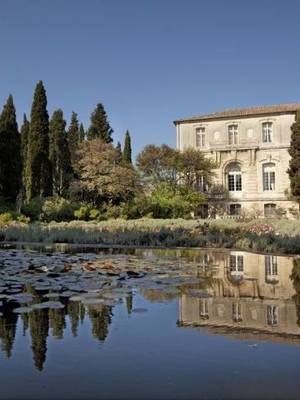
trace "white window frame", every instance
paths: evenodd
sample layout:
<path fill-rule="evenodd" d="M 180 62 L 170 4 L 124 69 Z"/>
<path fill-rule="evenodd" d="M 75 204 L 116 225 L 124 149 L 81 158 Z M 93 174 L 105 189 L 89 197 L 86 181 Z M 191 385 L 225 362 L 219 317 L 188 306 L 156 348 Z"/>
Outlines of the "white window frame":
<path fill-rule="evenodd" d="M 274 142 L 273 141 L 273 122 L 267 121 L 263 122 L 262 123 L 262 142 L 266 144 Z"/>
<path fill-rule="evenodd" d="M 238 124 L 231 124 L 227 126 L 228 132 L 228 144 L 231 145 L 237 145 L 238 143 Z"/>
<path fill-rule="evenodd" d="M 197 127 L 196 130 L 196 147 L 199 148 L 205 148 L 206 146 L 206 134 L 205 127 Z"/>
<path fill-rule="evenodd" d="M 262 164 L 262 175 L 263 191 L 275 191 L 276 189 L 276 167 L 275 163 L 271 162 L 267 163 Z"/>
<path fill-rule="evenodd" d="M 240 167 L 237 165 L 235 165 L 230 168 L 230 165 L 227 173 L 227 177 L 228 191 L 231 192 L 241 192 L 243 188 L 242 183 L 242 173 Z"/>

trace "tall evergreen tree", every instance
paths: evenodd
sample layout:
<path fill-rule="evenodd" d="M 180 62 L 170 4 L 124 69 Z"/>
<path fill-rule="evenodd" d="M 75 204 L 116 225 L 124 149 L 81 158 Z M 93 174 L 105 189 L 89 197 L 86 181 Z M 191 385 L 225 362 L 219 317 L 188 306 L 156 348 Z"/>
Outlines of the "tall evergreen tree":
<path fill-rule="evenodd" d="M 21 140 L 16 119 L 16 112 L 12 96 L 10 95 L 7 100 L 0 117 L 0 155 L 1 153 L 0 162 L 0 191 L 1 195 L 11 201 L 15 201 L 20 190 L 21 184 L 22 169 L 21 158 Z"/>
<path fill-rule="evenodd" d="M 49 158 L 49 116 L 47 110 L 47 101 L 46 92 L 42 81 L 39 81 L 35 89 L 31 112 L 30 133 L 28 143 L 28 178 L 27 198 L 30 199 L 37 196 L 50 196 L 52 193 L 52 179 L 51 164 Z"/>
<path fill-rule="evenodd" d="M 127 129 L 125 136 L 124 146 L 123 153 L 123 160 L 125 163 L 132 164 L 132 156 L 131 139 L 130 134 L 128 130 Z"/>
<path fill-rule="evenodd" d="M 79 131 L 79 141 L 82 142 L 84 141 L 86 136 L 83 124 L 81 123 L 80 122 Z"/>
<path fill-rule="evenodd" d="M 111 143 L 113 141 L 112 137 L 113 129 L 111 128 L 107 118 L 107 115 L 103 106 L 101 103 L 99 103 L 91 115 L 91 124 L 88 130 L 87 136 L 89 140 L 96 139 L 94 138 L 99 138 L 103 140 L 103 141 L 107 143 Z"/>
<path fill-rule="evenodd" d="M 73 112 L 72 111 L 71 122 L 69 128 L 67 132 L 67 136 L 69 148 L 72 164 L 74 164 L 75 159 L 76 151 L 78 148 L 80 137 L 79 125 L 77 113 Z"/>
<path fill-rule="evenodd" d="M 122 151 L 121 144 L 118 140 L 116 147 L 117 155 L 117 161 L 119 164 L 122 160 Z"/>
<path fill-rule="evenodd" d="M 21 144 L 22 172 L 23 186 L 26 192 L 28 185 L 27 179 L 28 175 L 28 143 L 30 131 L 30 124 L 27 118 L 26 114 L 24 114 L 23 119 L 23 123 L 21 129 Z"/>
<path fill-rule="evenodd" d="M 60 196 L 66 197 L 69 186 L 72 172 L 70 152 L 69 150 L 67 138 L 66 131 L 65 132 L 66 123 L 63 117 L 63 113 L 61 109 L 57 109 L 53 114 L 50 123 L 49 132 L 50 139 L 49 152 L 49 156 L 52 166 L 53 190 L 53 194 Z"/>
<path fill-rule="evenodd" d="M 291 128 L 292 132 L 291 139 L 291 144 L 289 149 L 289 153 L 291 156 L 291 160 L 290 158 L 288 173 L 290 178 L 291 188 L 292 195 L 300 198 L 300 109 L 296 115 L 295 121 Z"/>

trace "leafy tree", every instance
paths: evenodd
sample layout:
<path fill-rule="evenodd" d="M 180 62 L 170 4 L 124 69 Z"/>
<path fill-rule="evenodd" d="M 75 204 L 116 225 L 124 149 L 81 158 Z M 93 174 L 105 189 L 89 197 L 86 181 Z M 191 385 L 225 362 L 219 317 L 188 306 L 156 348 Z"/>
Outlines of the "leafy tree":
<path fill-rule="evenodd" d="M 72 111 L 71 122 L 69 128 L 67 132 L 67 136 L 69 149 L 72 163 L 73 166 L 74 164 L 76 152 L 78 148 L 78 144 L 80 140 L 80 135 L 78 118 L 77 113 L 73 112 Z"/>
<path fill-rule="evenodd" d="M 108 121 L 106 112 L 102 104 L 100 103 L 99 103 L 91 115 L 91 124 L 88 130 L 87 136 L 89 140 L 92 140 L 98 138 L 107 143 L 111 143 L 113 141 L 112 136 L 113 130 L 110 126 L 110 125 Z"/>
<path fill-rule="evenodd" d="M 195 189 L 198 181 L 200 177 L 205 177 L 207 182 L 209 183 L 213 175 L 212 171 L 215 166 L 213 162 L 208 158 L 206 158 L 203 154 L 197 150 L 191 148 L 181 152 L 166 145 L 163 145 L 159 147 L 154 145 L 147 145 L 137 157 L 137 166 L 144 177 L 149 180 L 154 187 L 164 182 L 173 187 L 174 189 L 179 186 L 186 186 L 191 189 Z"/>
<path fill-rule="evenodd" d="M 132 156 L 131 139 L 130 134 L 128 130 L 127 129 L 125 136 L 124 146 L 123 153 L 123 160 L 125 163 L 132 164 Z"/>
<path fill-rule="evenodd" d="M 84 141 L 86 136 L 83 124 L 81 123 L 79 127 L 79 141 L 82 142 Z"/>
<path fill-rule="evenodd" d="M 300 198 L 300 109 L 296 115 L 295 121 L 291 128 L 292 132 L 291 139 L 291 144 L 289 149 L 289 153 L 291 157 L 289 164 L 288 174 L 290 178 L 291 188 L 292 195 Z"/>
<path fill-rule="evenodd" d="M 27 198 L 31 199 L 37 196 L 45 197 L 52 194 L 52 180 L 51 163 L 49 159 L 49 118 L 47 110 L 47 101 L 46 92 L 42 81 L 39 81 L 35 89 L 31 112 L 30 133 L 28 143 L 28 169 L 26 181 L 28 182 L 27 189 Z"/>
<path fill-rule="evenodd" d="M 20 190 L 21 184 L 22 169 L 21 158 L 21 138 L 18 130 L 18 126 L 16 120 L 16 112 L 12 96 L 10 95 L 7 100 L 0 117 L 0 150 L 1 154 L 0 161 L 0 190 L 3 196 L 4 197 L 11 201 L 15 201 Z"/>
<path fill-rule="evenodd" d="M 165 182 L 175 185 L 177 181 L 178 165 L 178 157 L 179 153 L 175 150 L 167 145 L 163 144 L 162 146 L 156 146 L 152 144 L 148 144 L 138 155 L 137 158 L 137 166 L 140 171 L 144 177 L 149 179 L 149 180 L 154 186 L 160 183 Z"/>
<path fill-rule="evenodd" d="M 89 201 L 96 205 L 100 205 L 103 202 L 109 202 L 113 204 L 118 204 L 133 197 L 136 189 L 136 175 L 132 166 L 117 163 L 118 156 L 118 152 L 111 144 L 105 143 L 99 139 L 91 141 L 86 141 L 80 144 L 78 152 L 78 169 L 77 173 L 79 177 L 78 181 L 73 184 L 73 192 L 82 193 L 81 200 Z"/>
<path fill-rule="evenodd" d="M 22 168 L 22 172 L 23 184 L 26 192 L 28 185 L 27 179 L 28 175 L 28 143 L 30 131 L 30 124 L 27 118 L 26 114 L 24 114 L 23 119 L 23 123 L 21 129 L 21 148 Z"/>
<path fill-rule="evenodd" d="M 52 166 L 53 188 L 53 193 L 59 196 L 65 197 L 67 193 L 72 175 L 72 171 L 70 153 L 65 129 L 66 123 L 63 117 L 63 113 L 61 109 L 57 109 L 53 114 L 50 123 L 50 137 L 49 156 Z"/>

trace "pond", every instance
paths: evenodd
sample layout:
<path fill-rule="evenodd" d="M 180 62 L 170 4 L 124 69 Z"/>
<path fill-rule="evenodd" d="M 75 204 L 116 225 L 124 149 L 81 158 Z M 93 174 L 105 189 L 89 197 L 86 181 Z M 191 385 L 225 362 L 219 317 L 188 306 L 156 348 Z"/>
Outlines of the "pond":
<path fill-rule="evenodd" d="M 300 386 L 299 376 L 300 354 L 300 258 L 267 255 L 225 250 L 178 250 L 75 247 L 54 245 L 49 247 L 29 246 L 1 246 L 0 251 L 0 353 L 1 399 L 200 399 L 251 399 L 255 398 L 274 399 L 299 398 Z"/>

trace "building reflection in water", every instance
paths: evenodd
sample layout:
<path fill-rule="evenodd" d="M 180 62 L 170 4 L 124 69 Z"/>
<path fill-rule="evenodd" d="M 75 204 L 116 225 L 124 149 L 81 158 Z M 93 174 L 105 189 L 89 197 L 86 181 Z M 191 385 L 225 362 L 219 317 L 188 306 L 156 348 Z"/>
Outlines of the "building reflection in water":
<path fill-rule="evenodd" d="M 186 288 L 180 296 L 179 309 L 179 326 L 198 326 L 206 329 L 213 333 L 227 334 L 240 338 L 251 338 L 251 334 L 257 339 L 288 341 L 300 343 L 300 260 L 289 257 L 256 254 L 237 251 L 209 251 L 199 262 L 199 277 L 206 277 L 211 270 L 211 280 L 203 279 L 198 288 Z"/>

